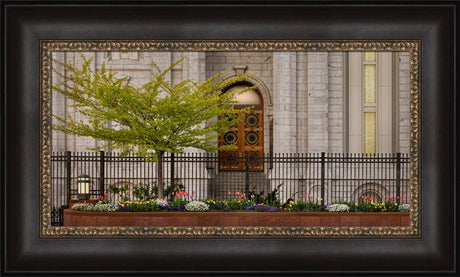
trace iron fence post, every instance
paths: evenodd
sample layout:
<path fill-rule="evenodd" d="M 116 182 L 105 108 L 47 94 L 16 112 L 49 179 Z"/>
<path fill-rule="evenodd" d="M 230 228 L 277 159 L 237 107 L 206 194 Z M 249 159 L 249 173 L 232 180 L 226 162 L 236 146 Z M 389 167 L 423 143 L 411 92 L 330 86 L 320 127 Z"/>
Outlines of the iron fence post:
<path fill-rule="evenodd" d="M 246 152 L 245 163 L 245 189 L 246 197 L 249 197 L 249 152 Z"/>
<path fill-rule="evenodd" d="M 400 193 L 401 187 L 400 189 L 401 181 L 401 153 L 397 153 L 397 157 L 396 174 L 396 186 L 397 200 L 398 206 L 400 203 L 400 197 L 401 191 Z"/>
<path fill-rule="evenodd" d="M 175 159 L 174 153 L 171 153 L 170 158 L 170 177 L 171 181 L 170 182 L 172 186 L 174 183 L 174 179 L 175 171 L 174 173 L 175 167 L 175 162 L 174 157 Z"/>
<path fill-rule="evenodd" d="M 100 196 L 104 196 L 105 186 L 104 188 L 105 182 L 105 153 L 104 151 L 100 151 L 100 173 L 99 184 Z"/>
<path fill-rule="evenodd" d="M 66 151 L 66 175 L 67 193 L 67 207 L 69 207 L 71 196 L 71 151 Z"/>
<path fill-rule="evenodd" d="M 325 182 L 325 152 L 321 152 L 321 205 L 324 206 L 324 200 Z"/>

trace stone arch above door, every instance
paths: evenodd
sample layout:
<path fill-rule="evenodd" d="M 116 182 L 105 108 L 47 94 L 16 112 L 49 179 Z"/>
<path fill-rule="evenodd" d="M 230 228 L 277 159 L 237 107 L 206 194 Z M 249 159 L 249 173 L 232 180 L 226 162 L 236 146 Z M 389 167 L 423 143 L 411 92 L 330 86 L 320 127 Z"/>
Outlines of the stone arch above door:
<path fill-rule="evenodd" d="M 251 76 L 253 77 L 247 79 L 247 83 L 251 86 L 257 86 L 258 91 L 260 94 L 262 98 L 264 105 L 263 110 L 264 108 L 264 113 L 265 112 L 269 111 L 271 106 L 273 106 L 272 97 L 272 96 L 269 89 L 262 80 L 255 76 Z M 222 78 L 225 80 L 229 79 L 233 77 L 235 77 L 241 75 L 234 72 L 224 74 Z"/>

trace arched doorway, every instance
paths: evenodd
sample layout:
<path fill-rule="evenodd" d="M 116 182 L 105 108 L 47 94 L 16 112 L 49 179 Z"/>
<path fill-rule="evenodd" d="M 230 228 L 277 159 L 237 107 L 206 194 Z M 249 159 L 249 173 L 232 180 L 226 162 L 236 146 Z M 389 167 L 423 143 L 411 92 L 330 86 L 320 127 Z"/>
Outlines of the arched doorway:
<path fill-rule="evenodd" d="M 263 139 L 264 135 L 263 123 L 263 101 L 259 91 L 255 89 L 252 89 L 236 96 L 236 108 L 252 107 L 246 116 L 241 119 L 238 123 L 231 127 L 229 131 L 219 136 L 219 147 L 223 145 L 235 145 L 235 148 L 231 150 L 220 151 L 219 154 L 220 161 L 219 166 L 219 170 L 224 171 L 242 171 L 246 169 L 245 162 L 247 157 L 249 157 L 249 171 L 263 171 L 263 163 L 261 159 L 263 157 L 264 149 Z M 232 89 L 242 90 L 252 85 L 244 83 L 242 83 L 229 88 Z"/>

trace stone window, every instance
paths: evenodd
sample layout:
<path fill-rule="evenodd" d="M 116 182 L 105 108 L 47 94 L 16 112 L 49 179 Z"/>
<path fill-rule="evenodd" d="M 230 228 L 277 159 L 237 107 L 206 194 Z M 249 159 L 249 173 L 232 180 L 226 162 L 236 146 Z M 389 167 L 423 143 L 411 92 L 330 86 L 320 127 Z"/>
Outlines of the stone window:
<path fill-rule="evenodd" d="M 393 106 L 395 101 L 393 90 L 393 77 L 392 52 L 349 52 L 349 82 L 348 101 L 349 105 L 348 124 L 348 130 L 349 152 L 354 153 L 365 153 L 369 154 L 382 153 L 389 153 L 393 152 L 393 136 L 394 130 L 393 115 Z"/>

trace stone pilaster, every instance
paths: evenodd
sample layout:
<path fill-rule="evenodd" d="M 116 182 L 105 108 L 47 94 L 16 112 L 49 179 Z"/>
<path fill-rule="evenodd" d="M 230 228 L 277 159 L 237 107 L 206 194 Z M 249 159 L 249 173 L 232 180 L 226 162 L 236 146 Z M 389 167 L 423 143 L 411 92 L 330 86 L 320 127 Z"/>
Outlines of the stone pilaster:
<path fill-rule="evenodd" d="M 344 153 L 344 123 L 345 125 L 344 110 L 344 52 L 332 52 L 328 54 L 328 128 L 328 151 L 334 153 Z"/>
<path fill-rule="evenodd" d="M 309 52 L 308 55 L 308 152 L 314 153 L 323 152 L 328 152 L 328 52 Z"/>
<path fill-rule="evenodd" d="M 273 109 L 274 127 L 274 153 L 295 153 L 297 144 L 296 138 L 297 130 L 297 110 L 296 105 L 297 98 L 296 65 L 296 52 L 275 52 L 273 55 L 273 101 L 274 105 Z"/>
<path fill-rule="evenodd" d="M 308 151 L 308 89 L 308 52 L 298 52 L 297 55 L 297 81 L 296 79 L 297 85 L 296 84 L 297 92 L 297 113 L 296 117 L 297 131 L 297 153 L 307 153 Z"/>

